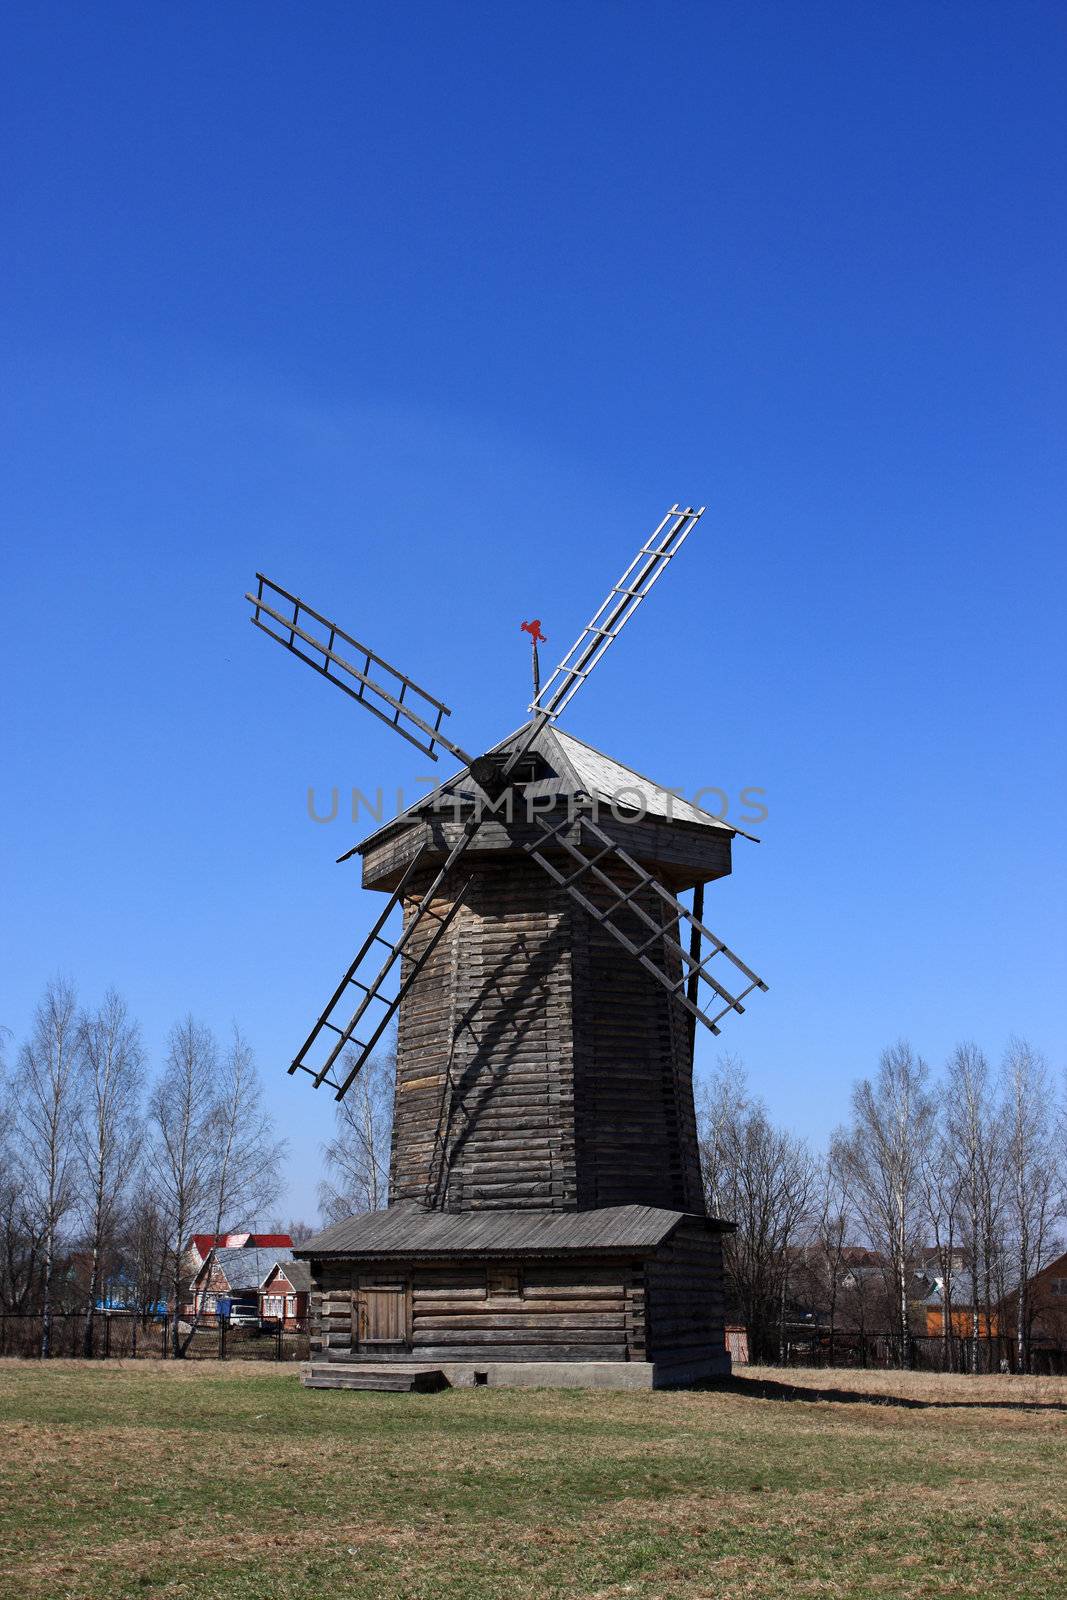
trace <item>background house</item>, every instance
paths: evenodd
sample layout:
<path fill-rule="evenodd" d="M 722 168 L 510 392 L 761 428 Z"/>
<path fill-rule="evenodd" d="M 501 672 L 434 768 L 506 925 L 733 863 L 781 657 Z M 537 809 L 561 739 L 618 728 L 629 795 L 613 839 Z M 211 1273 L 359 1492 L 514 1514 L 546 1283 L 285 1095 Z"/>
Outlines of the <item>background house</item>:
<path fill-rule="evenodd" d="M 252 1233 L 247 1230 L 220 1234 L 196 1233 L 191 1235 L 183 1252 L 183 1266 L 190 1279 L 198 1272 L 213 1248 L 292 1248 L 292 1238 L 287 1234 Z"/>
<path fill-rule="evenodd" d="M 977 1311 L 977 1329 L 975 1325 L 974 1282 L 969 1268 L 961 1266 L 952 1272 L 947 1297 L 950 1301 L 949 1325 L 952 1335 L 958 1339 L 969 1339 L 976 1333 L 980 1339 L 995 1337 L 1000 1330 L 997 1308 L 987 1306 L 980 1295 Z M 946 1300 L 945 1278 L 941 1271 L 931 1266 L 923 1276 L 927 1287 L 920 1304 L 923 1315 L 918 1331 L 929 1337 L 940 1337 L 945 1330 Z"/>
<path fill-rule="evenodd" d="M 189 1303 L 185 1309 L 185 1315 L 195 1315 L 203 1322 L 217 1321 L 221 1310 L 224 1314 L 238 1305 L 259 1311 L 260 1287 L 279 1262 L 291 1262 L 292 1250 L 285 1247 L 260 1248 L 252 1245 L 236 1247 L 213 1247 L 192 1280 Z"/>
<path fill-rule="evenodd" d="M 307 1325 L 308 1309 L 311 1284 L 309 1263 L 304 1260 L 276 1261 L 259 1287 L 259 1304 L 261 1321 L 275 1324 L 280 1323 L 284 1329 L 304 1329 Z"/>

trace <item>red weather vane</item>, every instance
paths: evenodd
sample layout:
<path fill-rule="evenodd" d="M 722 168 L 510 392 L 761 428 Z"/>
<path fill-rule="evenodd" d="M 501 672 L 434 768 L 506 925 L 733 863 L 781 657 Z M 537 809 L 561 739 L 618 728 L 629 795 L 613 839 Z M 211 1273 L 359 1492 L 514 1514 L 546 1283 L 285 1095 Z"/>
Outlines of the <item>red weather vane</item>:
<path fill-rule="evenodd" d="M 525 631 L 529 633 L 534 644 L 541 643 L 547 644 L 547 639 L 542 633 L 540 619 L 535 619 L 531 621 L 523 621 L 520 625 L 520 631 Z"/>

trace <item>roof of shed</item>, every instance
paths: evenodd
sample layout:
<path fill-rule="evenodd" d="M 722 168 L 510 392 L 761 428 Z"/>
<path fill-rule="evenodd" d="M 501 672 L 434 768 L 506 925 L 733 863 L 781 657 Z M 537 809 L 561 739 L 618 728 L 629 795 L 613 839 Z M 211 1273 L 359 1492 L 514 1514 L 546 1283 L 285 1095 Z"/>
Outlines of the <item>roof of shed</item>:
<path fill-rule="evenodd" d="M 384 1211 L 361 1214 L 334 1225 L 298 1246 L 299 1256 L 398 1255 L 453 1255 L 459 1253 L 553 1253 L 576 1251 L 632 1252 L 653 1249 L 666 1240 L 688 1213 L 639 1205 L 627 1205 L 582 1212 L 488 1210 L 456 1212 L 426 1210 L 414 1202 L 400 1202 Z M 712 1218 L 692 1218 L 717 1229 L 731 1227 Z"/>
<path fill-rule="evenodd" d="M 529 747 L 547 769 L 546 774 L 523 784 L 527 796 L 564 798 L 582 793 L 606 803 L 616 800 L 621 811 L 630 810 L 676 822 L 699 826 L 732 836 L 741 831 L 715 815 L 691 803 L 569 733 L 548 724 Z M 402 822 L 430 810 L 439 798 L 451 794 L 473 800 L 483 793 L 469 776 L 469 768 L 465 768 L 377 829 L 339 859 L 344 860 L 371 845 Z M 490 754 L 511 749 L 526 737 L 529 722 L 491 748 Z"/>

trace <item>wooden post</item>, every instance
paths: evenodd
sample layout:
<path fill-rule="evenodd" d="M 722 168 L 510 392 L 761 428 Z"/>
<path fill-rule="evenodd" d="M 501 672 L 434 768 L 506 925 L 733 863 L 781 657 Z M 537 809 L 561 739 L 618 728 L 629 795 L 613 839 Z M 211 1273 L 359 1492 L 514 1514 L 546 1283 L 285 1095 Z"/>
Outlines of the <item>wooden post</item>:
<path fill-rule="evenodd" d="M 692 913 L 696 923 L 702 922 L 704 905 L 704 886 L 702 882 L 694 885 L 693 894 Z M 687 984 L 687 998 L 692 1006 L 697 1004 L 699 995 L 699 980 L 696 967 L 691 967 Z M 701 951 L 701 933 L 695 924 L 690 931 L 690 944 L 689 953 L 692 960 L 699 964 Z M 695 1040 L 696 1016 L 690 1011 L 687 1015 L 689 1034 L 690 1062 L 693 1066 L 695 1058 Z"/>

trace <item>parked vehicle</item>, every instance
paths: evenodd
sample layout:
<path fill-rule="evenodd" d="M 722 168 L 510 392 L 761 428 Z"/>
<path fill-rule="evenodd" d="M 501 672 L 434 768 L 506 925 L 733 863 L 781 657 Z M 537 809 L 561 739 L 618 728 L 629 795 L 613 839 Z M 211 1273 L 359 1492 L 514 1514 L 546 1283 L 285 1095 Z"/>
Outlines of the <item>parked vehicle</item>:
<path fill-rule="evenodd" d="M 260 1329 L 260 1319 L 257 1305 L 251 1303 L 247 1304 L 236 1303 L 231 1306 L 228 1321 L 231 1328 L 243 1327 Z"/>

